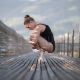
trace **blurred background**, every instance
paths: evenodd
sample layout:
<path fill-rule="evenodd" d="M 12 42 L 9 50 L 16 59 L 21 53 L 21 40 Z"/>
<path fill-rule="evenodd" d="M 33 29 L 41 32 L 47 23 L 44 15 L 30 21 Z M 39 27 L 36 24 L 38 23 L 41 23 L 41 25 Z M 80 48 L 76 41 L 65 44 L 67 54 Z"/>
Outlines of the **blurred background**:
<path fill-rule="evenodd" d="M 28 49 L 27 45 L 28 45 L 27 41 L 26 41 L 30 34 L 30 31 L 24 27 L 23 23 L 24 19 L 24 16 L 27 14 L 31 15 L 36 21 L 44 23 L 49 25 L 54 35 L 54 37 L 56 44 L 56 48 L 54 53 L 59 54 L 65 56 L 76 57 L 80 57 L 80 0 L 5 0 L 0 0 L 0 54 L 3 55 L 6 53 L 9 54 L 24 53 L 29 50 L 29 51 L 31 50 L 30 48 Z"/>

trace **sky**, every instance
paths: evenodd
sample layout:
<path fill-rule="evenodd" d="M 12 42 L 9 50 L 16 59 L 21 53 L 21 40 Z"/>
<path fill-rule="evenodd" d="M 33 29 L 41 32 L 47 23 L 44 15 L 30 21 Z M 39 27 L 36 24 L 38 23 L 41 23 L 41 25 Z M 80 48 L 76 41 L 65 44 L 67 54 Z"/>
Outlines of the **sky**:
<path fill-rule="evenodd" d="M 28 14 L 33 17 L 36 21 L 47 24 L 49 25 L 54 35 L 55 40 L 63 36 L 68 32 L 71 34 L 73 29 L 75 29 L 77 33 L 78 30 L 79 32 L 80 18 L 80 0 L 0 0 L 0 20 L 1 20 L 7 25 L 15 30 L 16 30 L 16 32 L 22 35 L 25 39 L 28 38 L 31 32 L 32 31 L 30 31 L 24 27 L 23 23 L 24 21 L 24 17 L 27 13 Z"/>

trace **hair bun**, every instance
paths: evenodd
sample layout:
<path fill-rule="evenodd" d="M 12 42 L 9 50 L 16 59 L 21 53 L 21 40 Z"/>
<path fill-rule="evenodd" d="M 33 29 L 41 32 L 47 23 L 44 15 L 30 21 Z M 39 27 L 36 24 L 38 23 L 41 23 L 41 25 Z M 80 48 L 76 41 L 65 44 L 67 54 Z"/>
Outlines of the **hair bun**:
<path fill-rule="evenodd" d="M 25 18 L 30 17 L 29 15 L 25 15 L 24 19 Z"/>

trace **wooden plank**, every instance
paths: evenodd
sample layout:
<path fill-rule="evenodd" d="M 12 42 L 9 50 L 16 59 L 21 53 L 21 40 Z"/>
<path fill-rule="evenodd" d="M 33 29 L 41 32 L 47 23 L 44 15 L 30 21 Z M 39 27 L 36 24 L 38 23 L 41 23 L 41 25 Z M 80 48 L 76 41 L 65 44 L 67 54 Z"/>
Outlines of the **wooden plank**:
<path fill-rule="evenodd" d="M 39 51 L 37 52 L 32 52 L 28 54 L 24 54 L 22 55 L 16 56 L 9 58 L 5 59 L 5 61 L 2 61 L 0 65 L 0 80 L 54 80 L 52 79 L 57 80 L 80 80 L 80 59 L 77 59 L 68 57 L 64 57 L 56 56 L 53 54 L 46 54 L 48 53 L 43 54 L 43 56 L 46 60 L 46 61 L 38 63 L 38 60 L 40 56 L 40 52 Z"/>

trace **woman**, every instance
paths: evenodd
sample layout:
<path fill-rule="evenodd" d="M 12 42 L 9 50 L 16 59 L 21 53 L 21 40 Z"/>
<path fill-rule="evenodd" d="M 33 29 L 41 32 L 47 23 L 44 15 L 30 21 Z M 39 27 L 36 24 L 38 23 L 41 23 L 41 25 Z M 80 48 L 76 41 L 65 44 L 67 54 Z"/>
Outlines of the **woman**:
<path fill-rule="evenodd" d="M 32 44 L 32 48 L 36 48 L 39 49 L 40 48 L 44 50 L 50 52 L 48 53 L 54 52 L 55 48 L 55 43 L 53 35 L 49 26 L 48 25 L 36 22 L 31 16 L 27 15 L 24 17 L 24 23 L 25 27 L 30 29 L 31 31 L 32 29 L 32 34 L 30 36 L 29 43 Z"/>

